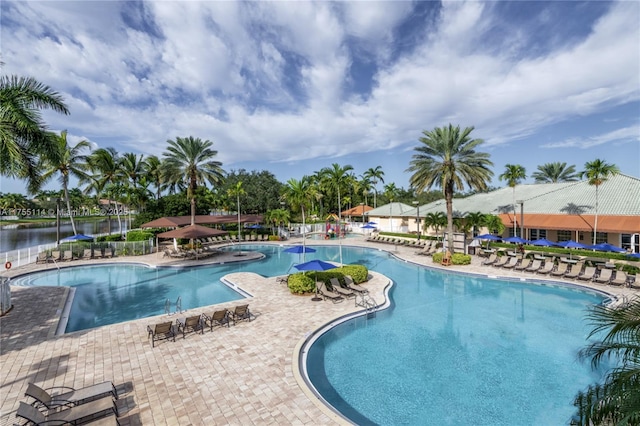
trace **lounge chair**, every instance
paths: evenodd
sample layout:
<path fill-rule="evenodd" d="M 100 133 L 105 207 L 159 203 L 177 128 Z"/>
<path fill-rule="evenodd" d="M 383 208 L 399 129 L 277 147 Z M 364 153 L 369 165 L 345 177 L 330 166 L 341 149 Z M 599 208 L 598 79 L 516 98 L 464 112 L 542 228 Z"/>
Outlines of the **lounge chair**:
<path fill-rule="evenodd" d="M 173 323 L 172 321 L 167 322 L 159 323 L 153 326 L 147 326 L 148 335 L 152 338 L 152 346 L 153 348 L 156 340 L 162 340 L 171 338 L 175 343 L 175 335 L 176 335 Z"/>
<path fill-rule="evenodd" d="M 113 398 L 118 399 L 117 390 L 111 381 L 107 381 L 79 389 L 65 387 L 53 387 L 45 389 L 41 388 L 33 383 L 29 383 L 24 396 L 33 398 L 35 401 L 32 405 L 37 406 L 40 404 L 48 409 L 54 409 L 58 407 L 68 406 L 68 407 L 80 405 L 85 403 L 111 395 Z M 68 391 L 52 395 L 48 392 L 54 389 L 63 389 Z"/>
<path fill-rule="evenodd" d="M 523 271 L 527 269 L 531 264 L 532 260 L 528 258 L 524 258 L 519 264 L 514 267 L 514 270 L 518 270 Z"/>
<path fill-rule="evenodd" d="M 190 332 L 204 334 L 204 323 L 202 315 L 197 315 L 184 318 L 178 318 L 177 321 L 178 328 L 178 332 L 182 332 L 183 336 L 183 340 L 186 336 L 186 334 Z"/>
<path fill-rule="evenodd" d="M 626 272 L 625 272 L 621 270 L 617 270 L 616 273 L 615 278 L 610 281 L 609 284 L 612 285 L 621 286 L 626 284 L 628 280 L 628 276 L 627 276 Z"/>
<path fill-rule="evenodd" d="M 223 327 L 225 324 L 228 328 L 230 325 L 231 318 L 228 310 L 224 309 L 213 312 L 210 316 L 205 314 L 203 316 L 205 325 L 209 324 L 211 332 L 213 331 L 213 327 L 217 325 Z"/>
<path fill-rule="evenodd" d="M 494 264 L 497 260 L 498 259 L 497 254 L 493 253 L 488 258 L 481 262 L 481 265 L 490 265 Z"/>
<path fill-rule="evenodd" d="M 540 274 L 549 274 L 554 270 L 555 266 L 554 258 L 546 260 L 545 261 L 543 267 L 538 270 L 537 273 Z"/>
<path fill-rule="evenodd" d="M 234 310 L 230 311 L 231 318 L 234 322 L 240 321 L 245 319 L 249 321 L 251 321 L 251 314 L 247 304 L 243 305 L 235 306 Z"/>
<path fill-rule="evenodd" d="M 86 249 L 84 249 L 82 259 L 85 260 L 89 260 L 91 259 L 93 255 L 92 253 L 92 249 L 90 248 Z"/>
<path fill-rule="evenodd" d="M 69 261 L 73 260 L 73 254 L 71 250 L 65 250 L 63 253 L 62 261 Z"/>
<path fill-rule="evenodd" d="M 576 278 L 579 280 L 587 281 L 591 281 L 595 277 L 596 271 L 596 267 L 591 266 L 587 266 L 582 274 L 578 275 Z"/>
<path fill-rule="evenodd" d="M 345 281 L 345 285 L 350 289 L 356 292 L 361 294 L 365 294 L 369 293 L 368 289 L 365 288 L 355 283 L 353 279 L 350 275 L 345 275 L 344 277 Z"/>
<path fill-rule="evenodd" d="M 355 297 L 356 293 L 352 290 L 347 288 L 343 288 L 340 282 L 337 278 L 330 278 L 330 283 L 333 291 L 334 291 L 347 298 Z"/>
<path fill-rule="evenodd" d="M 420 255 L 427 255 L 430 249 L 431 249 L 432 244 L 431 240 L 424 245 L 422 249 L 416 252 L 415 253 L 415 254 Z"/>
<path fill-rule="evenodd" d="M 600 274 L 592 280 L 595 282 L 600 283 L 607 284 L 611 281 L 612 277 L 612 274 L 613 270 L 611 269 L 605 268 L 600 270 Z"/>
<path fill-rule="evenodd" d="M 16 413 L 16 417 L 22 418 L 36 425 L 52 425 L 73 424 L 86 423 L 92 419 L 97 419 L 114 414 L 118 416 L 117 408 L 112 397 L 105 397 L 87 403 L 58 411 L 51 412 L 48 409 L 48 414 L 45 414 L 33 406 L 21 401 Z"/>
<path fill-rule="evenodd" d="M 334 303 L 342 302 L 344 299 L 340 294 L 334 291 L 329 291 L 324 282 L 320 281 L 317 281 L 316 284 L 319 293 L 323 298 L 324 300 L 329 299 Z"/>
<path fill-rule="evenodd" d="M 508 262 L 501 266 L 506 269 L 510 269 L 515 268 L 515 267 L 518 263 L 521 260 L 516 256 L 509 256 Z"/>
<path fill-rule="evenodd" d="M 534 259 L 532 263 L 529 267 L 525 268 L 524 271 L 529 272 L 536 272 L 540 269 L 542 265 L 542 261 L 540 260 Z"/>
<path fill-rule="evenodd" d="M 573 265 L 572 264 L 571 270 L 566 273 L 565 272 L 564 278 L 573 279 L 577 278 L 580 274 L 582 270 L 584 264 L 583 262 L 579 262 Z"/>
<path fill-rule="evenodd" d="M 558 265 L 556 270 L 550 272 L 550 275 L 557 276 L 562 276 L 567 272 L 568 264 L 569 263 L 560 262 Z"/>
<path fill-rule="evenodd" d="M 59 251 L 52 251 L 49 259 L 54 262 L 60 261 L 61 259 L 61 252 Z"/>
<path fill-rule="evenodd" d="M 47 263 L 48 261 L 49 256 L 48 256 L 47 252 L 42 252 L 38 253 L 38 256 L 36 260 L 36 263 Z"/>
<path fill-rule="evenodd" d="M 497 267 L 501 267 L 505 265 L 509 260 L 510 259 L 509 256 L 501 256 L 503 257 L 499 257 L 498 260 L 493 263 L 492 266 Z"/>

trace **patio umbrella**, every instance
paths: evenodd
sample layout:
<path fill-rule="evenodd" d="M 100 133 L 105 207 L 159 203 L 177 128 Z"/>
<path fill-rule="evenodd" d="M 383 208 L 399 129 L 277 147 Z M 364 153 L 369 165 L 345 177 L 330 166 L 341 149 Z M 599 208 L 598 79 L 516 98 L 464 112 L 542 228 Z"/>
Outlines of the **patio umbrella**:
<path fill-rule="evenodd" d="M 548 240 L 544 238 L 540 238 L 542 239 L 535 240 L 530 243 L 532 245 L 546 247 L 557 246 L 558 244 L 549 240 Z"/>
<path fill-rule="evenodd" d="M 315 281 L 317 281 L 317 271 L 323 271 L 333 269 L 337 267 L 330 263 L 320 260 L 312 260 L 301 264 L 294 265 L 295 268 L 301 271 L 316 271 L 316 277 Z M 315 291 L 315 296 L 310 300 L 315 301 L 320 301 L 323 299 L 318 296 L 317 290 L 318 292 L 317 286 L 314 281 Z"/>
<path fill-rule="evenodd" d="M 363 229 L 376 229 L 376 226 L 370 224 L 366 224 L 366 225 L 360 227 Z"/>
<path fill-rule="evenodd" d="M 291 253 L 302 254 L 307 253 L 311 253 L 316 252 L 316 250 L 312 248 L 305 246 L 301 245 L 297 245 L 288 248 L 284 250 L 284 252 Z"/>
<path fill-rule="evenodd" d="M 93 241 L 95 237 L 82 234 L 78 234 L 62 239 L 61 242 L 67 241 L 71 242 L 72 241 Z"/>
<path fill-rule="evenodd" d="M 529 240 L 527 240 L 518 236 L 516 236 L 512 237 L 506 238 L 502 241 L 507 242 L 523 244 L 529 244 Z"/>
<path fill-rule="evenodd" d="M 258 224 L 254 224 L 250 226 L 247 228 L 254 229 L 261 229 L 262 227 L 262 225 Z"/>
<path fill-rule="evenodd" d="M 487 240 L 487 248 L 488 250 L 489 246 L 490 241 L 497 241 L 501 240 L 501 238 L 497 236 L 490 234 L 484 234 L 474 237 L 474 239 L 480 239 Z"/>
<path fill-rule="evenodd" d="M 640 253 L 632 253 L 627 255 L 629 256 L 627 257 L 636 258 L 640 259 Z"/>
<path fill-rule="evenodd" d="M 567 240 L 569 241 L 558 242 L 558 246 L 571 249 L 574 248 L 587 249 L 590 247 L 586 245 L 572 240 Z M 572 253 L 570 250 L 570 259 L 572 259 Z"/>
<path fill-rule="evenodd" d="M 611 252 L 615 252 L 619 253 L 626 252 L 626 250 L 611 244 L 605 243 L 601 243 L 599 244 L 593 245 L 589 247 L 589 248 L 600 251 Z"/>

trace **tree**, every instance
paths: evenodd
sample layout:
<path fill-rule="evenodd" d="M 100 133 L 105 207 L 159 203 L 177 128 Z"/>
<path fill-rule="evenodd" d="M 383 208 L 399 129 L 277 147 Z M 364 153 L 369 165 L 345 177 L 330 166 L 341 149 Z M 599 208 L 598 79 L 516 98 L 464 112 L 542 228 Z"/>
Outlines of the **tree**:
<path fill-rule="evenodd" d="M 573 165 L 567 167 L 567 162 L 553 162 L 551 163 L 546 163 L 537 167 L 537 171 L 531 175 L 535 180 L 536 183 L 549 183 L 566 182 L 577 181 L 579 177 L 575 170 L 575 166 Z"/>
<path fill-rule="evenodd" d="M 137 187 L 138 182 L 143 175 L 145 175 L 145 170 L 146 164 L 143 158 L 143 153 L 139 157 L 133 153 L 124 153 L 120 159 L 123 175 L 127 177 L 134 188 Z"/>
<path fill-rule="evenodd" d="M 113 201 L 114 209 L 115 209 L 119 227 L 119 232 L 122 236 L 122 224 L 118 202 L 123 193 L 122 181 L 125 179 L 120 166 L 120 158 L 118 153 L 113 147 L 96 149 L 87 159 L 88 168 L 92 171 L 93 175 L 84 179 L 81 179 L 81 183 L 88 183 L 85 192 L 94 190 L 98 196 L 104 193 L 107 197 L 109 204 Z M 109 234 L 111 231 L 111 222 L 109 219 Z"/>
<path fill-rule="evenodd" d="M 289 211 L 285 209 L 273 209 L 266 212 L 265 220 L 273 224 L 272 231 L 273 229 L 273 235 L 276 235 L 276 229 L 279 225 L 279 224 L 288 222 L 290 219 Z"/>
<path fill-rule="evenodd" d="M 341 217 L 341 190 L 351 179 L 348 172 L 354 169 L 350 164 L 343 167 L 336 163 L 333 163 L 332 166 L 323 169 L 323 175 L 326 180 L 327 187 L 333 192 L 337 193 L 337 197 L 338 215 L 339 219 L 338 223 L 339 233 L 338 237 L 340 238 L 342 222 Z M 342 244 L 339 247 L 339 254 L 340 262 L 342 265 Z"/>
<path fill-rule="evenodd" d="M 609 164 L 599 158 L 590 162 L 585 163 L 585 170 L 581 173 L 581 177 L 586 178 L 589 184 L 595 186 L 596 190 L 595 219 L 594 217 L 593 245 L 597 244 L 596 239 L 597 233 L 598 211 L 598 187 L 610 177 L 619 173 L 618 167 L 612 164 Z"/>
<path fill-rule="evenodd" d="M 480 212 L 472 212 L 467 214 L 465 218 L 465 222 L 471 227 L 472 233 L 472 237 L 476 236 L 476 232 L 480 227 L 485 226 L 485 215 Z"/>
<path fill-rule="evenodd" d="M 426 215 L 424 221 L 424 228 L 433 228 L 437 238 L 440 229 L 447 225 L 447 217 L 444 213 L 440 212 L 431 212 Z"/>
<path fill-rule="evenodd" d="M 495 234 L 500 235 L 504 232 L 505 228 L 504 224 L 499 216 L 494 215 L 490 214 L 486 214 L 484 218 L 484 224 L 488 229 L 489 233 L 497 233 Z"/>
<path fill-rule="evenodd" d="M 306 234 L 305 207 L 309 206 L 312 196 L 310 183 L 310 179 L 308 176 L 304 176 L 300 181 L 292 178 L 287 181 L 282 194 L 283 199 L 292 206 L 292 209 L 300 210 L 302 215 L 303 235 L 303 247 L 306 246 L 305 240 Z"/>
<path fill-rule="evenodd" d="M 147 157 L 145 163 L 145 172 L 147 177 L 151 184 L 155 185 L 156 191 L 156 199 L 159 199 L 162 191 L 165 180 L 163 172 L 163 165 L 160 159 L 156 156 L 152 155 Z"/>
<path fill-rule="evenodd" d="M 228 189 L 228 193 L 229 197 L 235 197 L 237 202 L 237 206 L 238 228 L 238 241 L 240 241 L 242 236 L 241 235 L 241 219 L 240 217 L 241 213 L 240 206 L 240 196 L 246 195 L 246 191 L 243 189 L 243 185 L 242 181 L 238 181 L 233 188 Z"/>
<path fill-rule="evenodd" d="M 58 135 L 54 133 L 49 133 L 49 137 L 54 141 L 54 149 L 44 154 L 43 163 L 45 170 L 42 176 L 43 183 L 49 180 L 54 174 L 59 173 L 59 180 L 62 186 L 72 228 L 74 235 L 77 235 L 70 202 L 68 185 L 70 175 L 82 179 L 86 179 L 87 162 L 87 156 L 81 153 L 86 149 L 91 149 L 90 143 L 85 140 L 80 141 L 72 148 L 67 141 L 67 131 L 65 130 Z"/>
<path fill-rule="evenodd" d="M 376 166 L 375 168 L 370 168 L 364 172 L 363 176 L 370 180 L 373 185 L 374 191 L 374 208 L 378 207 L 377 206 L 377 188 L 376 186 L 378 182 L 384 183 L 384 172 L 380 166 Z"/>
<path fill-rule="evenodd" d="M 54 141 L 49 137 L 47 128 L 42 119 L 40 109 L 50 109 L 56 112 L 68 115 L 69 111 L 61 96 L 49 87 L 32 78 L 13 76 L 0 76 L 0 174 L 5 176 L 26 179 L 29 192 L 34 193 L 41 187 L 40 174 L 37 168 L 39 155 L 55 153 Z"/>
<path fill-rule="evenodd" d="M 613 369 L 604 376 L 603 383 L 592 384 L 585 390 L 578 393 L 574 401 L 577 411 L 571 423 L 582 426 L 601 425 L 633 425 L 640 424 L 640 342 L 638 330 L 640 330 L 640 298 L 635 297 L 625 306 L 594 305 L 590 309 L 587 317 L 594 327 L 587 338 L 602 337 L 581 350 L 579 356 L 583 359 L 591 359 L 592 368 L 598 368 L 603 360 L 609 359 L 616 360 L 619 366 Z"/>
<path fill-rule="evenodd" d="M 466 183 L 471 189 L 484 190 L 494 173 L 488 168 L 494 164 L 489 160 L 489 154 L 477 152 L 474 149 L 484 141 L 480 139 L 472 139 L 468 137 L 474 128 L 469 126 L 461 132 L 459 126 L 450 126 L 429 131 L 423 131 L 423 136 L 418 141 L 423 145 L 417 146 L 407 171 L 414 173 L 410 178 L 411 187 L 418 193 L 431 189 L 434 185 L 442 188 L 446 202 L 448 238 L 448 247 L 453 248 L 453 198 L 455 190 L 463 190 Z"/>
<path fill-rule="evenodd" d="M 508 184 L 513 190 L 513 222 L 514 236 L 517 236 L 516 204 L 515 193 L 515 187 L 522 179 L 526 179 L 526 171 L 523 166 L 519 165 L 506 164 L 504 172 L 499 176 L 499 180 L 506 180 Z"/>
<path fill-rule="evenodd" d="M 163 153 L 165 165 L 165 175 L 168 181 L 176 183 L 180 181 L 185 181 L 187 188 L 187 197 L 191 199 L 194 195 L 195 191 L 199 185 L 204 185 L 206 181 L 212 185 L 220 183 L 223 177 L 224 173 L 221 167 L 222 163 L 213 159 L 219 153 L 215 150 L 211 149 L 213 143 L 207 140 L 203 141 L 199 138 L 194 138 L 190 136 L 185 138 L 177 137 L 175 141 L 171 140 L 166 141 L 169 145 L 165 153 Z"/>

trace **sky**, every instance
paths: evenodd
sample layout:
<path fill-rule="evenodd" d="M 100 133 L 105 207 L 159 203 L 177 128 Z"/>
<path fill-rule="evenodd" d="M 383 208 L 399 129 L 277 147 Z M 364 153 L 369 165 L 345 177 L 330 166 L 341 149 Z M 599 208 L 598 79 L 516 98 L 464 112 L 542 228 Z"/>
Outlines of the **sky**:
<path fill-rule="evenodd" d="M 640 178 L 640 2 L 570 1 L 413 2 L 407 1 L 286 2 L 174 1 L 1 1 L 0 49 L 3 75 L 31 76 L 61 93 L 71 112 L 68 116 L 45 111 L 42 116 L 52 131 L 68 130 L 69 141 L 89 140 L 96 147 L 161 156 L 169 139 L 191 136 L 212 141 L 225 170 L 270 170 L 281 182 L 311 174 L 332 164 L 352 165 L 357 176 L 380 165 L 386 182 L 408 189 L 410 173 L 406 172 L 423 131 L 450 124 L 474 128 L 471 136 L 485 141 L 477 150 L 489 153 L 494 164 L 492 187 L 505 186 L 498 178 L 508 164 L 521 164 L 529 177 L 542 164 L 559 161 L 583 170 L 586 162 L 599 158 L 618 166 L 622 173 Z M 24 183 L 2 177 L 0 192 L 26 192 Z M 56 189 L 55 179 L 47 188 Z"/>

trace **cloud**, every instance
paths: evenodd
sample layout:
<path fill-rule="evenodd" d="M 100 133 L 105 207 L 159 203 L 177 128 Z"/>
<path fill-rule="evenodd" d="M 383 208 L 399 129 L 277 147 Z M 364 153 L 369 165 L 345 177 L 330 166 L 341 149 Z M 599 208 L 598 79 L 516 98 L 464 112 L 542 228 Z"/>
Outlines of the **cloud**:
<path fill-rule="evenodd" d="M 569 138 L 563 141 L 555 143 L 550 143 L 541 145 L 541 148 L 573 148 L 573 147 L 585 149 L 605 144 L 616 144 L 634 142 L 640 142 L 640 127 L 636 125 L 618 129 L 605 133 L 586 138 Z"/>

